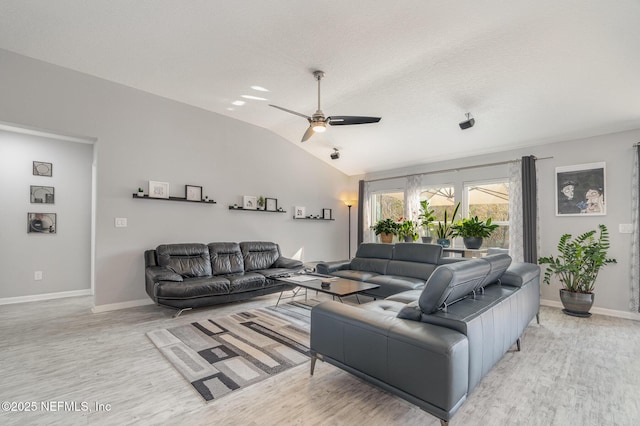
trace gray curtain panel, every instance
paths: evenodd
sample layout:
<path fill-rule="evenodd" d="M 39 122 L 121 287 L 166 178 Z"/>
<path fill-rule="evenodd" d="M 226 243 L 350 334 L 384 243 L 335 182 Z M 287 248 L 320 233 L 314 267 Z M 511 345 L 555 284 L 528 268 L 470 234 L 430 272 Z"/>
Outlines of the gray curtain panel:
<path fill-rule="evenodd" d="M 358 202 L 357 221 L 357 239 L 358 247 L 363 241 L 363 225 L 364 221 L 363 220 L 364 210 L 363 205 L 364 207 L 365 191 L 365 181 L 360 179 L 359 184 Z"/>
<path fill-rule="evenodd" d="M 522 169 L 522 194 L 523 216 L 523 249 L 524 261 L 530 263 L 537 264 L 537 202 L 536 198 L 537 194 L 536 173 L 536 160 L 535 156 L 524 156 L 521 161 Z"/>

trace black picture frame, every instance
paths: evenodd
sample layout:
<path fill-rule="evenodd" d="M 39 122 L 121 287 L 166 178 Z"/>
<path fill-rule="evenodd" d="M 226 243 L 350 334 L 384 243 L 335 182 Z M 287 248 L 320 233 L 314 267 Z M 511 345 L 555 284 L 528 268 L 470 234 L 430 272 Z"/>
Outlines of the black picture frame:
<path fill-rule="evenodd" d="M 323 219 L 332 219 L 332 209 L 327 208 L 323 208 Z"/>
<path fill-rule="evenodd" d="M 190 185 L 185 185 L 185 199 L 191 201 L 202 201 L 203 197 L 202 193 L 203 189 L 202 186 Z"/>
<path fill-rule="evenodd" d="M 599 162 L 577 165 L 556 167 L 555 172 L 556 202 L 556 216 L 599 216 L 606 215 L 606 162 Z"/>
<path fill-rule="evenodd" d="M 52 177 L 52 163 L 39 161 L 33 161 L 33 175 L 35 176 L 39 176 Z"/>
<path fill-rule="evenodd" d="M 30 185 L 30 204 L 54 204 L 55 200 L 55 188 L 48 186 L 42 186 Z"/>
<path fill-rule="evenodd" d="M 27 215 L 27 233 L 46 234 L 57 234 L 57 213 L 37 213 L 29 212 Z"/>
<path fill-rule="evenodd" d="M 277 206 L 277 199 L 273 198 L 265 198 L 265 210 L 270 211 L 277 211 L 278 207 Z"/>

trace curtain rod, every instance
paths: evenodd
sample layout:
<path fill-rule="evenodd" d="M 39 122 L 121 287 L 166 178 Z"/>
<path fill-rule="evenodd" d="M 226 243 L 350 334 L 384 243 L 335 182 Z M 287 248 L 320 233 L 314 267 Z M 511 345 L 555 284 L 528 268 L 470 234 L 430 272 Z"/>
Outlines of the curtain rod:
<path fill-rule="evenodd" d="M 488 167 L 507 164 L 513 163 L 521 161 L 521 159 L 517 159 L 515 160 L 510 160 L 498 162 L 469 166 L 458 167 L 454 168 L 431 171 L 397 176 L 367 180 L 364 182 L 373 182 L 403 178 L 433 174 L 439 173 L 443 173 L 477 168 Z M 538 158 L 534 156 L 537 161 L 541 160 L 545 160 L 555 158 L 551 156 L 547 157 Z"/>

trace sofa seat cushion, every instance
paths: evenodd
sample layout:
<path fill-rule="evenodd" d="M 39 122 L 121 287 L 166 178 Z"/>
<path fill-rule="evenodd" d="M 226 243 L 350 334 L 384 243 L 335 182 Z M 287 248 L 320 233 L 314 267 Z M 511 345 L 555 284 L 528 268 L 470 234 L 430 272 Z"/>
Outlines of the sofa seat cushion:
<path fill-rule="evenodd" d="M 244 274 L 236 274 L 225 276 L 230 282 L 230 293 L 239 293 L 264 288 L 266 279 L 263 275 L 256 273 L 252 272 L 248 272 Z"/>
<path fill-rule="evenodd" d="M 374 277 L 378 276 L 380 274 L 373 272 L 353 270 L 337 270 L 332 275 L 356 281 L 368 281 Z"/>
<path fill-rule="evenodd" d="M 368 310 L 377 312 L 383 315 L 393 316 L 393 317 L 397 316 L 398 312 L 404 308 L 405 304 L 400 302 L 393 301 L 387 300 L 376 300 L 358 306 L 361 308 Z"/>
<path fill-rule="evenodd" d="M 259 270 L 255 270 L 251 272 L 256 273 L 272 279 L 282 276 L 288 275 L 293 273 L 297 270 L 286 268 L 268 268 L 270 269 Z"/>
<path fill-rule="evenodd" d="M 156 248 L 157 258 L 157 264 L 168 268 L 181 276 L 189 278 L 194 277 L 204 277 L 212 275 L 210 255 L 207 246 L 203 244 L 191 243 L 185 244 L 169 244 L 161 245 Z"/>
<path fill-rule="evenodd" d="M 228 294 L 230 291 L 230 281 L 224 277 L 198 277 L 185 279 L 181 282 L 167 281 L 160 281 L 156 287 L 156 297 L 170 299 L 186 299 Z"/>
<path fill-rule="evenodd" d="M 392 295 L 386 298 L 386 300 L 394 301 L 399 302 L 406 304 L 417 301 L 422 293 L 422 289 L 418 289 L 416 290 L 409 290 Z"/>
<path fill-rule="evenodd" d="M 380 285 L 386 295 L 390 295 L 410 290 L 422 290 L 425 284 L 425 280 L 410 277 L 391 275 L 379 275 L 366 280 L 368 283 Z"/>

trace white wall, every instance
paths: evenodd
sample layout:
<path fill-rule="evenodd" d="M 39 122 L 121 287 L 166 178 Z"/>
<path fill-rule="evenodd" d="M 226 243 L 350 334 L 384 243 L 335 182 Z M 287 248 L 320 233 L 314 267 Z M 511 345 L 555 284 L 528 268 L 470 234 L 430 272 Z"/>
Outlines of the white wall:
<path fill-rule="evenodd" d="M 601 271 L 595 290 L 595 307 L 607 310 L 628 312 L 630 296 L 630 269 L 631 235 L 618 233 L 619 224 L 631 223 L 631 188 L 633 157 L 633 145 L 640 140 L 640 130 L 616 133 L 516 150 L 431 164 L 425 166 L 393 170 L 367 175 L 364 180 L 464 167 L 518 159 L 525 155 L 534 155 L 538 158 L 554 157 L 537 161 L 541 244 L 539 256 L 557 254 L 556 245 L 563 232 L 578 235 L 591 229 L 596 229 L 598 224 L 603 223 L 609 228 L 611 242 L 610 256 L 617 259 L 617 264 L 607 266 Z M 606 161 L 606 194 L 607 212 L 606 216 L 558 217 L 555 213 L 555 200 L 556 194 L 554 177 L 555 167 L 597 162 Z M 468 180 L 507 176 L 506 166 L 494 166 L 425 176 L 425 183 L 459 183 Z M 550 286 L 542 285 L 542 299 L 559 302 L 558 290 L 561 286 L 556 282 Z M 376 187 L 385 186 L 381 181 Z"/>
<path fill-rule="evenodd" d="M 0 84 L 0 120 L 67 134 L 85 135 L 97 139 L 97 193 L 95 299 L 96 307 L 148 299 L 144 290 L 143 251 L 162 243 L 258 240 L 277 241 L 286 257 L 301 252 L 305 261 L 344 258 L 347 254 L 347 209 L 341 201 L 344 194 L 358 191 L 348 177 L 271 132 L 242 122 L 29 58 L 0 50 L 0 69 L 4 70 Z M 219 203 L 215 205 L 132 199 L 132 193 L 140 186 L 146 189 L 148 180 L 170 182 L 171 195 L 184 196 L 184 184 L 202 185 L 206 194 Z M 262 195 L 275 198 L 289 212 L 285 214 L 229 211 L 228 204 L 240 203 L 242 195 Z M 332 208 L 337 221 L 293 221 L 293 205 L 305 206 L 308 213 L 321 214 L 321 208 Z M 115 217 L 128 218 L 128 228 L 114 228 Z M 10 267 L 1 258 L 3 270 Z"/>
<path fill-rule="evenodd" d="M 41 294 L 90 290 L 91 173 L 93 150 L 90 144 L 77 143 L 21 134 L 0 130 L 0 180 L 3 184 L 2 199 L 0 206 L 0 233 L 2 241 L 0 245 L 0 258 L 2 262 L 2 284 L 0 288 L 0 298 L 17 298 Z M 53 234 L 27 233 L 27 215 L 29 213 L 57 213 L 57 232 Z M 54 187 L 54 204 L 31 204 L 30 199 L 30 185 Z M 33 160 L 53 163 L 52 177 L 34 176 L 32 168 Z M 43 280 L 34 280 L 34 271 L 43 271 Z"/>

